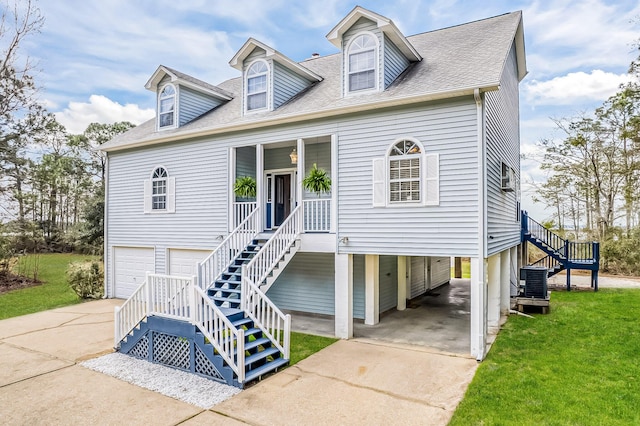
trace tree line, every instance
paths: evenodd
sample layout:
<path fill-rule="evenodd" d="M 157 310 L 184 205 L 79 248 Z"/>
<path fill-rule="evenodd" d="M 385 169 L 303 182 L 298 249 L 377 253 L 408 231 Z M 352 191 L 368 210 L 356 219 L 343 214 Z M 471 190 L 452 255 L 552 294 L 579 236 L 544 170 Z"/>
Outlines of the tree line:
<path fill-rule="evenodd" d="M 37 67 L 22 51 L 25 41 L 39 33 L 44 23 L 44 18 L 32 0 L 1 2 L 0 30 L 0 219 L 0 259 L 21 251 L 65 251 L 78 250 L 102 253 L 104 202 L 104 159 L 96 149 L 101 144 L 134 126 L 128 122 L 109 124 L 91 123 L 82 134 L 70 134 L 41 103 L 36 79 Z"/>
<path fill-rule="evenodd" d="M 538 186 L 535 201 L 543 203 L 553 211 L 553 226 L 569 238 L 598 241 L 602 243 L 603 266 L 606 271 L 640 274 L 640 209 L 640 55 L 631 64 L 628 71 L 631 81 L 620 86 L 618 91 L 592 113 L 566 119 L 553 120 L 564 136 L 560 140 L 542 140 L 543 155 L 540 160 L 542 169 L 547 171 L 547 180 Z"/>

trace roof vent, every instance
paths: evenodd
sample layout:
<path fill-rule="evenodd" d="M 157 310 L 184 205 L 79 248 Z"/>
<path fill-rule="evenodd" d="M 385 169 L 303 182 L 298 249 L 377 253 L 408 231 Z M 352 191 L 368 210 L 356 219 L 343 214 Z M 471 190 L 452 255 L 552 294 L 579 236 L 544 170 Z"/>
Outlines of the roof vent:
<path fill-rule="evenodd" d="M 318 53 L 312 53 L 311 56 L 311 58 L 316 58 L 320 57 L 320 54 Z"/>

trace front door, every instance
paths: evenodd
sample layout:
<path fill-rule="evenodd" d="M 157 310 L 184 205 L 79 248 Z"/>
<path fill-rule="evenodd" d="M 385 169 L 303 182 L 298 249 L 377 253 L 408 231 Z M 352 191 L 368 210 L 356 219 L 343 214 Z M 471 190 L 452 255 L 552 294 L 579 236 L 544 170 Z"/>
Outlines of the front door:
<path fill-rule="evenodd" d="M 280 226 L 284 220 L 288 217 L 291 211 L 291 173 L 285 174 L 275 174 L 274 177 L 275 192 L 274 203 L 274 221 L 273 226 L 276 227 Z"/>

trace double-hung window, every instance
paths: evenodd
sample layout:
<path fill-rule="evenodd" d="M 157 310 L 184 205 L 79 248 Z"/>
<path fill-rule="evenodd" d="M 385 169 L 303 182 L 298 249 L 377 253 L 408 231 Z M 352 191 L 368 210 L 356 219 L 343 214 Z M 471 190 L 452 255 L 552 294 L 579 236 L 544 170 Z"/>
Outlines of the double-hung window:
<path fill-rule="evenodd" d="M 376 73 L 377 44 L 373 36 L 368 34 L 360 34 L 354 38 L 349 48 L 348 55 L 348 91 L 353 92 L 370 89 L 376 88 L 377 71 Z"/>
<path fill-rule="evenodd" d="M 257 110 L 267 108 L 268 69 L 267 64 L 263 61 L 259 60 L 252 64 L 247 71 L 247 92 L 246 107 L 247 111 Z"/>
<path fill-rule="evenodd" d="M 174 127 L 175 121 L 175 106 L 176 92 L 174 86 L 169 84 L 164 87 L 160 93 L 159 98 L 159 108 L 158 117 L 159 123 L 158 127 L 161 129 Z"/>
<path fill-rule="evenodd" d="M 170 177 L 165 167 L 159 166 L 153 169 L 150 179 L 145 180 L 144 185 L 144 213 L 175 213 L 175 177 Z"/>
<path fill-rule="evenodd" d="M 151 180 L 152 186 L 152 210 L 166 210 L 167 198 L 167 179 L 168 175 L 165 169 L 160 167 L 160 168 L 155 169 Z"/>
<path fill-rule="evenodd" d="M 414 142 L 410 140 L 401 140 L 394 145 L 389 153 L 389 199 L 390 203 L 406 202 L 421 202 L 421 163 L 422 155 L 421 148 Z"/>

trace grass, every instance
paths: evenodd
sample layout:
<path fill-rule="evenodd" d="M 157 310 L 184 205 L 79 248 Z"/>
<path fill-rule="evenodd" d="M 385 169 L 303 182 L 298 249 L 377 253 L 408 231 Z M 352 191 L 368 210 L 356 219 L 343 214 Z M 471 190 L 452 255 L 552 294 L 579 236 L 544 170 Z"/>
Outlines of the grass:
<path fill-rule="evenodd" d="M 293 365 L 326 347 L 340 339 L 306 334 L 294 332 L 291 332 L 291 338 L 290 365 Z"/>
<path fill-rule="evenodd" d="M 4 319 L 77 303 L 82 300 L 69 287 L 66 277 L 67 266 L 71 262 L 92 259 L 96 257 L 72 254 L 41 254 L 39 255 L 29 255 L 20 259 L 20 264 L 16 268 L 28 276 L 32 276 L 33 267 L 38 267 L 38 278 L 43 284 L 28 288 L 16 290 L 0 295 L 0 319 Z"/>
<path fill-rule="evenodd" d="M 640 310 L 640 290 L 628 289 L 604 289 L 596 293 L 587 292 L 553 293 L 549 315 L 535 315 L 535 319 L 518 316 L 510 317 L 485 360 L 480 366 L 462 401 L 452 419 L 450 425 L 537 425 L 541 424 L 564 425 L 619 425 L 640 424 L 640 363 L 637 358 L 640 351 L 640 329 L 638 321 Z"/>

